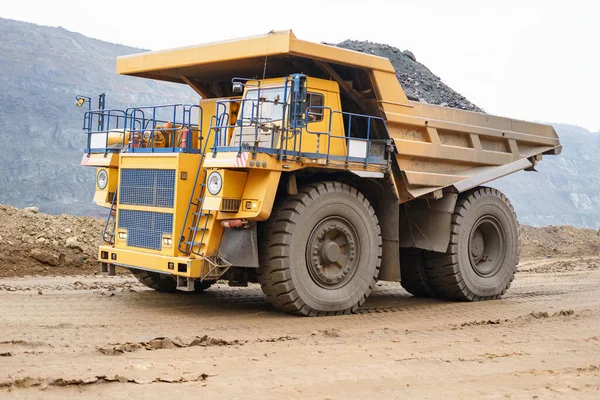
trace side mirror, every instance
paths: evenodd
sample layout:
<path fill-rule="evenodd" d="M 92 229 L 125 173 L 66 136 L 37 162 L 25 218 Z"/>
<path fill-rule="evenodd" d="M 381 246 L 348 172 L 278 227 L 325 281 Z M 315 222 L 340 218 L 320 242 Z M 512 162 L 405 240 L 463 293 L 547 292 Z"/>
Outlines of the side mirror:
<path fill-rule="evenodd" d="M 233 84 L 232 89 L 233 93 L 243 93 L 244 89 L 244 86 L 242 82 L 241 82 L 235 81 L 237 82 L 233 82 Z"/>
<path fill-rule="evenodd" d="M 303 116 L 306 113 L 307 97 L 306 76 L 299 74 L 295 74 L 290 77 L 291 85 L 291 94 L 289 118 L 290 127 L 294 129 L 303 128 L 305 124 L 305 120 Z"/>

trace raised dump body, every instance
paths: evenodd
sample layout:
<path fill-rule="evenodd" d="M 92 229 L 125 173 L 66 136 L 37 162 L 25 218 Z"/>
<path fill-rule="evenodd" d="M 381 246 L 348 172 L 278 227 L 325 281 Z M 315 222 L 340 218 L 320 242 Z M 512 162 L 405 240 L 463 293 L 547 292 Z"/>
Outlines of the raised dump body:
<path fill-rule="evenodd" d="M 519 240 L 516 217 L 507 198 L 497 191 L 479 185 L 520 170 L 532 170 L 544 154 L 558 154 L 561 147 L 554 129 L 548 126 L 409 101 L 396 78 L 394 69 L 388 59 L 300 40 L 290 31 L 179 49 L 120 57 L 117 62 L 118 73 L 190 85 L 202 98 L 199 104 L 143 107 L 86 113 L 88 144 L 82 164 L 98 167 L 96 202 L 112 208 L 98 256 L 105 272 L 114 272 L 114 265 L 129 268 L 141 281 L 158 290 L 199 290 L 222 278 L 238 286 L 257 280 L 273 304 L 283 310 L 305 315 L 348 313 L 362 305 L 376 280 L 400 280 L 409 293 L 462 300 L 480 300 L 500 297 L 510 285 L 518 262 Z"/>

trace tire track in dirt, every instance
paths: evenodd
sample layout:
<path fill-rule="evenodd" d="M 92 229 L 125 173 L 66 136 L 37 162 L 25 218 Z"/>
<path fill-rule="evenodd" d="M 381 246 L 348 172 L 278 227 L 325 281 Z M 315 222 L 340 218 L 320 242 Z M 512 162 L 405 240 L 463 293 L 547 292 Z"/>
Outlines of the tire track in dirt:
<path fill-rule="evenodd" d="M 205 382 L 210 375 L 206 374 L 201 374 L 194 378 L 182 376 L 174 379 L 159 377 L 152 379 L 148 379 L 132 378 L 120 375 L 108 376 L 96 376 L 88 378 L 77 378 L 73 379 L 55 378 L 57 379 L 34 377 L 27 377 L 9 381 L 0 382 L 0 389 L 25 389 L 38 387 L 43 390 L 51 386 L 60 387 L 68 387 L 73 386 L 80 387 L 84 386 L 111 383 L 118 383 L 122 384 L 131 383 L 142 385 L 156 383 L 178 383 Z"/>
<path fill-rule="evenodd" d="M 367 397 L 377 393 L 379 397 L 422 397 L 430 392 L 431 382 L 438 382 L 436 390 L 451 397 L 478 398 L 489 396 L 550 397 L 566 391 L 593 397 L 598 394 L 598 371 L 577 369 L 597 365 L 595 355 L 600 354 L 600 271 L 577 269 L 566 272 L 521 272 L 504 300 L 476 303 L 456 303 L 410 297 L 397 284 L 380 282 L 361 313 L 342 317 L 302 318 L 278 313 L 268 305 L 258 287 L 232 288 L 220 284 L 201 295 L 166 295 L 140 288 L 130 277 L 87 277 L 25 278 L 0 280 L 0 284 L 18 288 L 14 291 L 0 290 L 3 312 L 0 316 L 0 353 L 12 353 L 0 359 L 0 396 L 7 398 L 40 397 L 62 399 L 69 396 L 118 398 L 184 395 L 198 395 L 198 385 L 206 397 L 294 397 L 313 398 L 329 392 L 332 398 Z M 197 380 L 203 373 L 209 376 L 206 380 Z M 43 288 L 42 295 L 30 288 Z"/>

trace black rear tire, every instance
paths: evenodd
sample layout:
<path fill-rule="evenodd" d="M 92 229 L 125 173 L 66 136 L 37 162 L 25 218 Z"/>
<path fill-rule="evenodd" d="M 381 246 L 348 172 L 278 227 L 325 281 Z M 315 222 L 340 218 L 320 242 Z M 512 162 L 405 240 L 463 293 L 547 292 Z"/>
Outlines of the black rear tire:
<path fill-rule="evenodd" d="M 434 289 L 439 297 L 451 300 L 474 301 L 497 299 L 506 293 L 514 278 L 520 255 L 520 239 L 518 223 L 514 209 L 507 198 L 498 190 L 485 187 L 480 187 L 462 194 L 459 198 L 452 217 L 451 237 L 446 253 L 427 252 L 425 259 L 427 271 Z"/>
<path fill-rule="evenodd" d="M 353 187 L 337 182 L 319 182 L 300 187 L 297 195 L 290 196 L 274 210 L 270 219 L 264 225 L 259 252 L 262 256 L 258 273 L 260 284 L 269 301 L 277 308 L 286 312 L 309 316 L 347 314 L 359 308 L 365 301 L 376 282 L 381 262 L 381 239 L 379 223 L 374 211 L 367 199 Z"/>
<path fill-rule="evenodd" d="M 401 284 L 404 289 L 414 296 L 426 298 L 436 297 L 436 294 L 426 270 L 424 256 L 425 250 L 414 248 L 400 248 L 400 258 Z"/>
<path fill-rule="evenodd" d="M 138 279 L 139 282 L 146 286 L 159 292 L 172 293 L 178 292 L 176 288 L 176 280 L 170 275 L 130 268 L 130 270 L 134 277 Z M 195 292 L 200 292 L 211 287 L 213 282 L 205 281 L 201 282 L 196 280 L 195 285 Z"/>

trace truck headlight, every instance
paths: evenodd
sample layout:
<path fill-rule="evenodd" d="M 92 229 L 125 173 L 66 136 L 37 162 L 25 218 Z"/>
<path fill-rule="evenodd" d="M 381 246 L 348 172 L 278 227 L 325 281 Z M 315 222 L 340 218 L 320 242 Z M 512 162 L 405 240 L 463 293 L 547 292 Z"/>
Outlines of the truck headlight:
<path fill-rule="evenodd" d="M 97 177 L 97 185 L 100 190 L 102 190 L 106 188 L 108 181 L 108 175 L 106 171 L 107 170 L 102 169 L 98 172 Z"/>
<path fill-rule="evenodd" d="M 207 187 L 210 194 L 215 195 L 216 195 L 221 191 L 223 180 L 222 182 L 222 177 L 219 172 L 215 171 L 209 175 L 207 183 Z"/>

